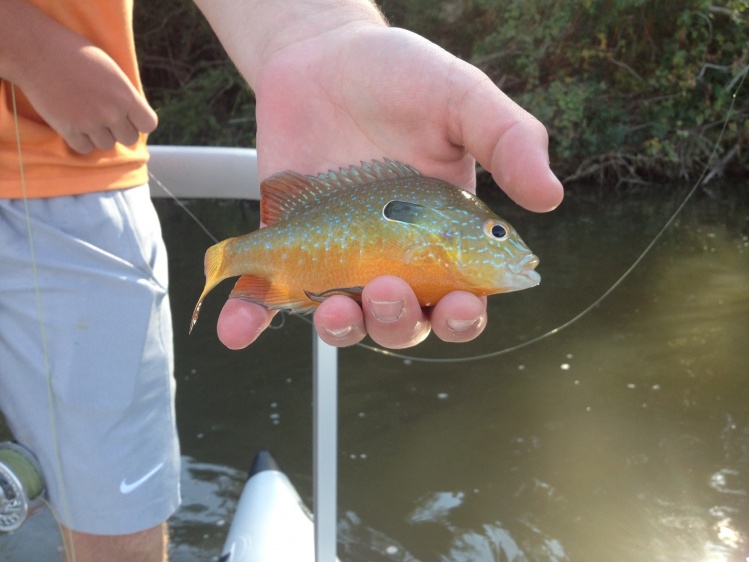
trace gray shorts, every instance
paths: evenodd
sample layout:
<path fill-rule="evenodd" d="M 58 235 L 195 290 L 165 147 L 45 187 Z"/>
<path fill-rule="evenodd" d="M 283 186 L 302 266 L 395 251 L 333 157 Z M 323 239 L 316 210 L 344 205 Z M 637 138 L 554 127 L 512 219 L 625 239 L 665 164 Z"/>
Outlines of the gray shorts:
<path fill-rule="evenodd" d="M 63 523 L 77 531 L 98 534 L 128 534 L 163 523 L 179 506 L 179 448 L 175 424 L 172 331 L 169 303 L 167 260 L 158 220 L 145 185 L 133 189 L 28 201 L 28 219 L 23 200 L 0 200 L 0 407 L 15 438 L 39 457 L 52 505 Z M 35 272 L 29 244 L 29 223 L 33 242 Z"/>

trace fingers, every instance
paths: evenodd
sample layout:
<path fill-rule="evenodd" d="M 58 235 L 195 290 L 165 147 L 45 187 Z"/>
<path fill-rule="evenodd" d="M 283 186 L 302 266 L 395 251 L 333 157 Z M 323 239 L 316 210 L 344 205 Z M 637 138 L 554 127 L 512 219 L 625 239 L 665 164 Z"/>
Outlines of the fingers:
<path fill-rule="evenodd" d="M 118 143 L 127 146 L 132 146 L 138 141 L 141 133 L 149 133 L 156 129 L 158 122 L 157 115 L 145 99 L 137 91 L 132 90 L 133 98 L 129 107 L 116 105 L 108 111 L 108 115 L 92 116 L 88 123 L 81 124 L 79 129 L 69 131 L 61 133 L 66 142 L 73 150 L 82 154 L 87 154 L 95 150 L 110 150 Z"/>
<path fill-rule="evenodd" d="M 107 150 L 113 148 L 117 141 L 114 134 L 110 129 L 104 128 L 98 128 L 88 133 L 88 137 L 94 147 L 100 150 Z"/>
<path fill-rule="evenodd" d="M 154 131 L 158 124 L 158 119 L 156 113 L 150 106 L 145 98 L 138 93 L 134 91 L 134 97 L 133 102 L 126 114 L 109 125 L 108 132 L 111 134 L 112 140 L 126 146 L 132 146 L 138 141 L 141 133 L 150 133 Z M 105 148 L 111 148 L 115 145 L 113 142 Z M 97 148 L 104 148 L 96 143 Z"/>
<path fill-rule="evenodd" d="M 118 142 L 126 146 L 132 146 L 139 140 L 141 129 L 134 126 L 130 119 L 125 118 L 118 121 L 110 126 L 109 130 L 112 136 L 114 141 Z"/>
<path fill-rule="evenodd" d="M 358 343 L 368 333 L 375 342 L 387 348 L 400 349 L 413 346 L 424 340 L 432 329 L 439 338 L 448 342 L 464 342 L 472 340 L 481 334 L 487 323 L 486 300 L 465 292 L 454 292 L 447 295 L 430 311 L 425 312 L 420 306 L 411 288 L 401 279 L 390 276 L 383 276 L 374 280 L 366 286 L 362 295 L 361 307 L 350 299 L 340 296 L 331 298 L 322 303 L 315 314 L 315 324 L 321 338 L 328 344 L 342 347 Z"/>
<path fill-rule="evenodd" d="M 483 73 L 467 65 L 461 68 L 461 86 L 456 86 L 455 93 L 461 102 L 450 104 L 453 109 L 451 119 L 455 136 L 482 165 L 491 171 L 497 184 L 517 203 L 530 210 L 540 212 L 550 211 L 560 204 L 563 197 L 562 185 L 550 169 L 547 130 L 538 120 L 515 103 L 495 86 Z"/>
<path fill-rule="evenodd" d="M 145 133 L 150 133 L 154 131 L 158 124 L 158 118 L 156 113 L 150 106 L 144 97 L 137 95 L 134 104 L 130 109 L 127 116 L 130 123 L 136 130 Z M 136 138 L 129 144 L 135 143 Z"/>
<path fill-rule="evenodd" d="M 463 291 L 456 291 L 447 295 L 440 300 L 431 312 L 430 321 L 435 335 L 444 341 L 458 343 L 471 341 L 482 333 L 487 324 L 486 297 L 481 298 Z"/>
<path fill-rule="evenodd" d="M 314 313 L 314 322 L 317 332 L 321 339 L 330 345 L 344 347 L 356 344 L 366 336 L 367 332 L 362 310 L 358 303 L 347 297 L 339 295 L 325 300 Z"/>
<path fill-rule="evenodd" d="M 227 347 L 234 350 L 246 347 L 255 341 L 260 334 L 265 330 L 270 323 L 275 313 L 259 305 L 235 298 L 227 300 L 219 316 L 217 324 L 217 333 L 220 341 Z"/>
<path fill-rule="evenodd" d="M 424 340 L 430 332 L 430 325 L 413 291 L 406 282 L 394 276 L 383 276 L 373 280 L 363 289 L 361 306 L 348 297 L 338 296 L 325 300 L 316 310 L 314 320 L 319 336 L 328 344 L 340 347 L 356 344 L 368 334 L 377 343 L 390 349 L 400 349 L 413 346 Z"/>
<path fill-rule="evenodd" d="M 126 146 L 130 146 L 136 143 L 139 137 L 138 131 L 128 122 L 113 124 L 111 129 L 102 126 L 90 129 L 85 132 L 74 132 L 62 135 L 69 147 L 80 154 L 87 154 L 95 150 L 111 150 L 118 142 Z"/>
<path fill-rule="evenodd" d="M 366 285 L 362 294 L 362 310 L 367 331 L 371 338 L 380 345 L 393 349 L 401 349 L 416 345 L 422 341 L 430 334 L 430 324 L 419 304 L 414 292 L 406 282 L 394 276 L 383 276 L 375 279 Z"/>
<path fill-rule="evenodd" d="M 63 133 L 65 132 L 59 131 L 68 146 L 73 150 L 81 154 L 87 154 L 94 150 L 96 147 L 87 134 L 76 132 Z"/>
<path fill-rule="evenodd" d="M 487 323 L 486 300 L 466 292 L 458 291 L 449 294 L 439 301 L 435 307 L 426 311 L 421 308 L 412 289 L 405 281 L 393 276 L 382 276 L 369 283 L 363 291 L 361 305 L 348 297 L 337 295 L 322 302 L 314 314 L 314 324 L 321 339 L 330 345 L 344 347 L 358 343 L 368 334 L 379 345 L 392 349 L 400 349 L 415 346 L 426 338 L 432 329 L 439 338 L 447 342 L 468 342 L 482 333 Z M 275 313 L 255 304 L 233 298 L 226 302 L 218 319 L 217 330 L 220 341 L 230 349 L 241 349 L 253 343 L 271 321 Z"/>

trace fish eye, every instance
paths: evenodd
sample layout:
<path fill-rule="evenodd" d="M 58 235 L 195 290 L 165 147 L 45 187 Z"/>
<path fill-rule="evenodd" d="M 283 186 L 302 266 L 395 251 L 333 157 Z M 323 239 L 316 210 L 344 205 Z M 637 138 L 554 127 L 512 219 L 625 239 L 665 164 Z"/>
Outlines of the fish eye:
<path fill-rule="evenodd" d="M 490 219 L 484 223 L 484 231 L 486 235 L 498 240 L 502 241 L 506 240 L 509 234 L 509 230 L 504 224 Z"/>

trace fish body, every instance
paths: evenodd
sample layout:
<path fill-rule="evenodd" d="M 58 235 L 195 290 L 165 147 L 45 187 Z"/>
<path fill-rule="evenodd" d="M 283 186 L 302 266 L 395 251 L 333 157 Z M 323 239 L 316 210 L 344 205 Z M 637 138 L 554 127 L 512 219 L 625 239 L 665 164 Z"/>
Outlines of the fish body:
<path fill-rule="evenodd" d="M 245 299 L 273 309 L 285 309 L 295 313 L 310 313 L 326 298 L 337 293 L 359 298 L 363 287 L 378 275 L 389 274 L 402 278 L 413 288 L 422 306 L 431 306 L 450 291 L 463 290 L 480 296 L 537 286 L 541 278 L 534 270 L 538 261 L 511 226 L 495 214 L 476 196 L 444 181 L 423 176 L 411 166 L 387 160 L 314 176 L 303 176 L 294 172 L 277 173 L 262 183 L 261 220 L 269 226 L 245 235 L 225 240 L 209 248 L 205 257 L 206 284 L 195 309 L 190 328 L 195 324 L 202 301 L 210 290 L 226 278 L 240 276 L 230 296 Z"/>

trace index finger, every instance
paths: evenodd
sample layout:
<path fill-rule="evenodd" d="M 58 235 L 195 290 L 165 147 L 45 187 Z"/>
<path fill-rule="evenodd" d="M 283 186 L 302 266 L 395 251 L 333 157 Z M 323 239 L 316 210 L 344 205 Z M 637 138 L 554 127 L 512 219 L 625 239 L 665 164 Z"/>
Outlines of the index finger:
<path fill-rule="evenodd" d="M 150 106 L 145 98 L 139 94 L 137 94 L 132 105 L 129 110 L 127 117 L 130 122 L 137 131 L 145 133 L 150 133 L 154 131 L 158 124 L 158 118 L 156 113 Z"/>

